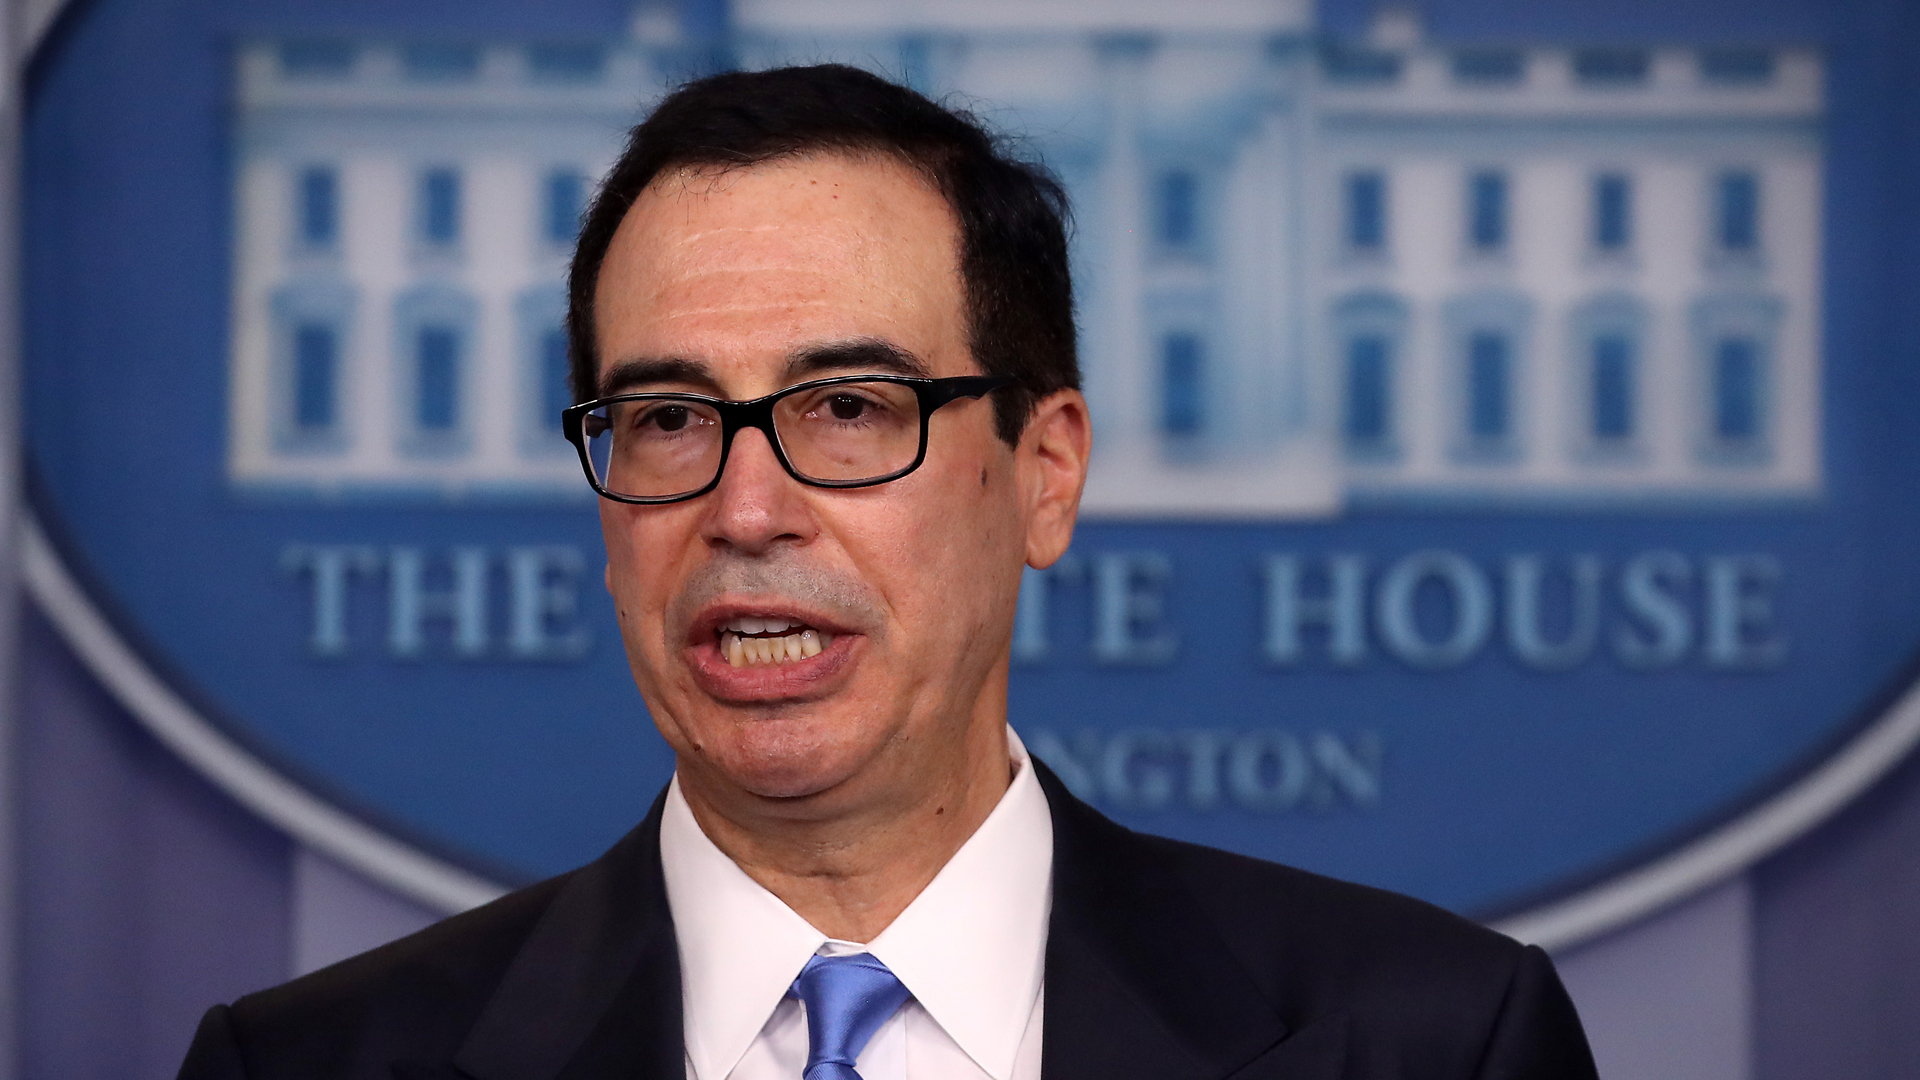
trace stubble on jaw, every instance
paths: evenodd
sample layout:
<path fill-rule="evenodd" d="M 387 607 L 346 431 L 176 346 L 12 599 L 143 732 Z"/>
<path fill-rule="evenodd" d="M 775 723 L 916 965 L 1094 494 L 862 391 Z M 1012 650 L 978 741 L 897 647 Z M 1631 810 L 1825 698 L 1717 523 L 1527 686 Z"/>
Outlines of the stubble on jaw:
<path fill-rule="evenodd" d="M 883 644 L 887 634 L 884 603 L 874 589 L 854 575 L 825 567 L 794 548 L 781 547 L 766 555 L 748 556 L 722 550 L 694 571 L 669 605 L 664 619 L 668 648 L 676 651 L 688 641 L 690 628 L 702 609 L 719 597 L 764 597 L 770 610 L 796 605 L 821 613 L 845 627 Z"/>

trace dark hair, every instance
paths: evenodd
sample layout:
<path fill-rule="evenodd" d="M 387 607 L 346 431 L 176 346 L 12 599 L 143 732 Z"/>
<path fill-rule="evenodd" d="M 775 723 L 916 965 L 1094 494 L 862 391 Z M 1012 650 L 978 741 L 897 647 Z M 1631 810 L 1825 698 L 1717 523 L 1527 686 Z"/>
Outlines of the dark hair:
<path fill-rule="evenodd" d="M 960 257 L 971 353 L 984 374 L 1011 375 L 1018 381 L 995 394 L 996 428 L 1002 439 L 1015 444 L 1037 400 L 1056 391 L 1080 386 L 1066 234 L 1067 198 L 1061 185 L 1043 167 L 1015 159 L 971 114 L 942 107 L 912 90 L 847 65 L 822 65 L 714 75 L 686 84 L 665 98 L 648 118 L 631 131 L 626 149 L 587 210 L 570 271 L 568 329 L 572 387 L 579 402 L 596 397 L 598 366 L 593 310 L 599 272 L 616 230 L 644 189 L 663 172 L 683 166 L 745 167 L 785 157 L 823 152 L 888 155 L 919 171 L 944 195 L 960 226 Z"/>

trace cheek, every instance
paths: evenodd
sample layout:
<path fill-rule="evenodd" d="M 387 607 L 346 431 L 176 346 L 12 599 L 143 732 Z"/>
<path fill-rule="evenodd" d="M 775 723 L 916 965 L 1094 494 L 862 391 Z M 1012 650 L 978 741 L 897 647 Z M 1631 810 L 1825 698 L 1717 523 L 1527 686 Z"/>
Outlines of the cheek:
<path fill-rule="evenodd" d="M 927 482 L 901 491 L 884 512 L 856 523 L 865 544 L 848 543 L 851 555 L 889 599 L 904 639 L 935 650 L 968 640 L 1004 614 L 1006 592 L 1016 587 L 1024 548 L 1014 541 L 1018 518 L 1002 490 L 1011 480 L 990 472 L 988 484 L 982 488 L 980 465 L 969 464 L 950 470 L 924 470 Z"/>
<path fill-rule="evenodd" d="M 651 650 L 661 634 L 667 597 L 663 587 L 672 574 L 664 571 L 672 565 L 671 553 L 663 549 L 665 515 L 645 512 L 644 508 L 607 503 L 601 510 L 603 534 L 608 559 L 607 584 L 629 650 L 638 644 Z"/>
<path fill-rule="evenodd" d="M 601 512 L 602 535 L 607 556 L 607 584 L 617 608 L 624 609 L 629 606 L 637 582 L 635 572 L 640 561 L 638 557 L 638 533 L 631 507 L 603 501 Z"/>

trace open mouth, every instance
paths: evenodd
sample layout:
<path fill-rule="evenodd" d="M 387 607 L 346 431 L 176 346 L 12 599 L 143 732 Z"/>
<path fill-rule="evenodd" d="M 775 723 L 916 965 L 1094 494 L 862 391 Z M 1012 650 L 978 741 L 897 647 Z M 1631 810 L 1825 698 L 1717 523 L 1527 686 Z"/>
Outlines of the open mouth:
<path fill-rule="evenodd" d="M 818 655 L 832 644 L 832 634 L 791 619 L 778 617 L 736 617 L 716 629 L 720 654 L 733 667 L 772 665 L 801 661 Z"/>

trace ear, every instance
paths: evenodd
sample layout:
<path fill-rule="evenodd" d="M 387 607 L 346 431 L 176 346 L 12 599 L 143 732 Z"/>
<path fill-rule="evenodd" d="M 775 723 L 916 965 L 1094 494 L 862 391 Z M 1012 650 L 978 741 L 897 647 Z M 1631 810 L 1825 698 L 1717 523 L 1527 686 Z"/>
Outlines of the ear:
<path fill-rule="evenodd" d="M 1032 413 L 1015 450 L 1017 475 L 1021 486 L 1026 532 L 1026 562 L 1037 570 L 1047 568 L 1063 554 L 1069 545 L 1087 475 L 1091 441 L 1090 421 L 1084 396 L 1077 390 L 1061 390 L 1041 400 Z"/>

